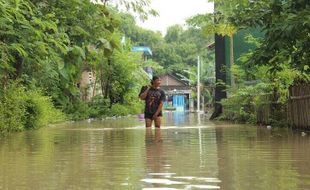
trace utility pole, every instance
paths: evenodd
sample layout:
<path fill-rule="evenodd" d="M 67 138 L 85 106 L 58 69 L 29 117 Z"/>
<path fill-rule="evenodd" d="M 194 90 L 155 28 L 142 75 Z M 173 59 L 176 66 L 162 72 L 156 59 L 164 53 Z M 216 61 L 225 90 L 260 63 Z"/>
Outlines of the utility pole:
<path fill-rule="evenodd" d="M 198 55 L 197 66 L 197 112 L 200 112 L 200 58 Z"/>

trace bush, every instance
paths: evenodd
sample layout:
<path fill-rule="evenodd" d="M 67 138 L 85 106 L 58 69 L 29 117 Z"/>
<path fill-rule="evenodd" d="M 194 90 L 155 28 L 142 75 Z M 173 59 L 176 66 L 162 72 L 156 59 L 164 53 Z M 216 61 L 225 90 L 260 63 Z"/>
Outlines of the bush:
<path fill-rule="evenodd" d="M 36 91 L 30 91 L 25 94 L 27 94 L 27 98 L 25 98 L 25 108 L 26 110 L 24 118 L 25 123 L 24 125 L 26 129 L 36 129 L 49 124 L 50 123 L 54 123 L 62 121 L 65 119 L 64 114 L 58 110 L 54 108 L 54 107 L 50 98 L 46 96 L 42 96 L 40 92 Z"/>
<path fill-rule="evenodd" d="M 110 107 L 110 101 L 101 96 L 94 96 L 90 102 L 86 102 L 80 101 L 76 102 L 71 109 L 67 110 L 67 112 L 71 114 L 69 114 L 70 119 L 75 120 L 81 120 L 91 118 L 99 118 L 107 116 L 125 116 L 131 114 L 137 114 L 141 113 L 143 109 L 143 105 L 141 102 L 137 101 L 129 103 L 120 104 L 120 103 L 113 104 L 111 108 Z"/>
<path fill-rule="evenodd" d="M 60 111 L 54 108 L 52 102 L 50 98 L 42 95 L 39 91 L 27 91 L 22 87 L 16 84 L 12 84 L 7 88 L 2 90 L 0 94 L 0 133 L 5 133 L 17 131 L 21 131 L 25 129 L 36 129 L 40 127 L 45 126 L 50 123 L 53 123 L 63 121 L 65 118 L 64 114 Z"/>
<path fill-rule="evenodd" d="M 108 115 L 111 116 L 125 116 L 131 114 L 140 114 L 143 107 L 144 106 L 140 103 L 137 103 L 129 105 L 114 104 L 111 109 Z"/>
<path fill-rule="evenodd" d="M 109 114 L 107 115 L 112 116 L 124 116 L 129 115 L 130 111 L 127 106 L 119 104 L 114 104 L 111 109 Z"/>
<path fill-rule="evenodd" d="M 77 101 L 77 102 L 73 104 L 71 108 L 68 108 L 68 110 L 66 110 L 66 114 L 67 113 L 69 118 L 73 120 L 81 120 L 86 119 L 90 117 L 91 109 L 86 102 L 84 102 L 80 100 Z"/>
<path fill-rule="evenodd" d="M 131 114 L 139 114 L 144 112 L 144 104 L 140 102 L 136 101 L 138 102 L 136 102 L 133 104 L 128 105 L 130 115 Z"/>
<path fill-rule="evenodd" d="M 15 131 L 19 131 L 23 130 L 24 126 L 24 122 L 23 117 L 25 113 L 24 101 L 26 97 L 26 94 L 25 94 L 23 89 L 16 86 L 17 85 L 13 85 L 3 91 L 1 91 L 0 98 L 0 133 L 6 133 Z"/>
<path fill-rule="evenodd" d="M 92 98 L 92 99 L 88 104 L 90 108 L 89 112 L 90 110 L 89 116 L 93 118 L 100 117 L 107 115 L 108 112 L 109 114 L 109 107 L 110 103 L 109 99 L 105 99 L 104 97 L 100 96 L 96 96 Z"/>
<path fill-rule="evenodd" d="M 254 97 L 249 95 L 241 94 L 237 94 L 233 96 L 226 99 L 222 100 L 223 109 L 223 113 L 221 117 L 221 119 L 239 122 L 253 123 L 256 120 L 253 102 Z"/>
<path fill-rule="evenodd" d="M 270 102 L 266 102 L 266 93 L 270 91 L 270 86 L 266 84 L 262 83 L 259 84 L 255 86 L 250 86 L 238 89 L 236 93 L 232 96 L 222 100 L 223 109 L 223 113 L 220 119 L 246 123 L 256 123 L 257 121 L 257 111 L 261 106 L 269 103 Z"/>
<path fill-rule="evenodd" d="M 280 99 L 281 93 L 276 94 L 275 95 L 271 89 L 273 88 L 272 84 L 260 83 L 258 85 L 245 87 L 238 89 L 234 95 L 223 100 L 221 102 L 223 106 L 223 113 L 220 118 L 220 119 L 233 121 L 245 123 L 260 124 L 270 124 L 274 126 L 287 126 L 286 115 L 286 98 L 283 94 Z"/>

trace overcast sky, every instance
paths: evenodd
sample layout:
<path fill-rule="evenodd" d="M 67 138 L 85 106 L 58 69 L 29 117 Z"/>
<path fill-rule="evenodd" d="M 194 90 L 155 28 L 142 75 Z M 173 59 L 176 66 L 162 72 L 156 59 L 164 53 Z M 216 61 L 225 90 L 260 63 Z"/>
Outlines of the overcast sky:
<path fill-rule="evenodd" d="M 167 27 L 175 24 L 179 24 L 184 25 L 186 19 L 194 15 L 201 13 L 207 13 L 213 12 L 213 3 L 210 3 L 206 0 L 152 0 L 152 5 L 150 6 L 159 13 L 159 17 L 150 17 L 147 21 L 143 22 L 137 20 L 138 25 L 142 27 L 156 31 L 160 31 L 164 35 L 166 32 Z"/>

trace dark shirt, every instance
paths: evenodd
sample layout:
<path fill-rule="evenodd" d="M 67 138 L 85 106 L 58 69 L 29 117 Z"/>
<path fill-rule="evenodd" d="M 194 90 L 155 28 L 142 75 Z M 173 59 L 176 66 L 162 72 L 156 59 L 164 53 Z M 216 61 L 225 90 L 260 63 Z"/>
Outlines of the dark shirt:
<path fill-rule="evenodd" d="M 164 102 L 166 98 L 164 91 L 160 89 L 156 89 L 152 87 L 151 87 L 148 92 L 145 101 L 145 114 L 151 115 L 155 114 L 161 102 Z M 141 91 L 145 91 L 143 90 L 141 89 Z"/>

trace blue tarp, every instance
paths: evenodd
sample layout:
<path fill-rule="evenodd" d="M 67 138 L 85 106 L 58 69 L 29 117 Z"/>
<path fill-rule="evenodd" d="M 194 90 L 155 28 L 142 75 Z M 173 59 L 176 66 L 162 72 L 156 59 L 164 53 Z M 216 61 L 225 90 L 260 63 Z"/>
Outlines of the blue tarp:
<path fill-rule="evenodd" d="M 181 95 L 174 95 L 173 98 L 173 107 L 177 109 L 177 111 L 184 111 L 185 107 L 185 97 Z"/>
<path fill-rule="evenodd" d="M 146 46 L 136 46 L 132 48 L 132 52 L 143 52 L 145 55 L 152 56 L 152 52 L 150 48 Z"/>

